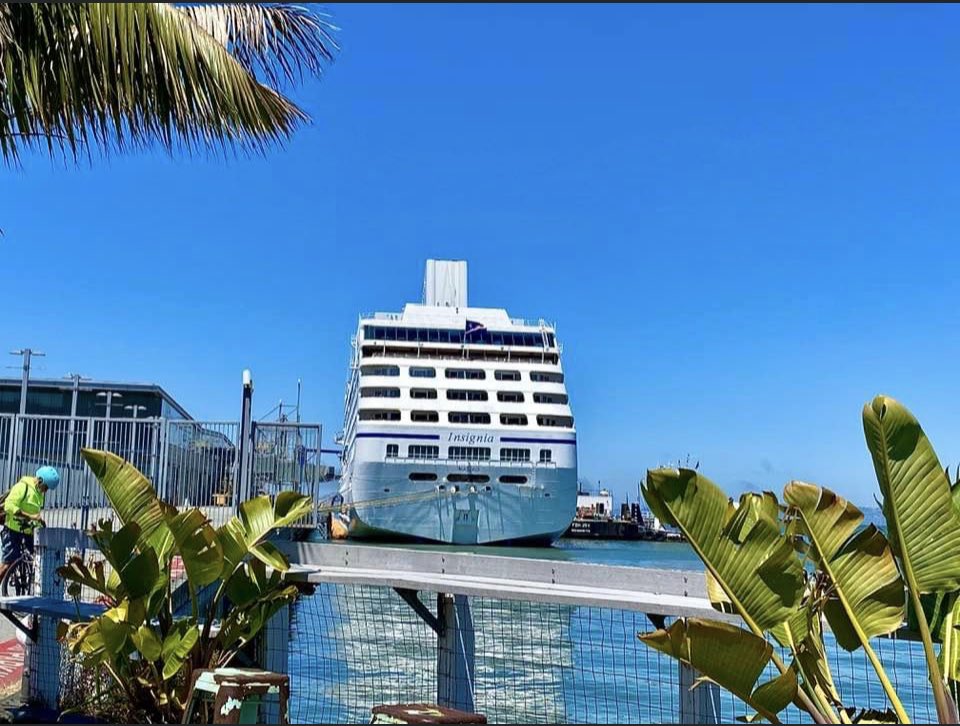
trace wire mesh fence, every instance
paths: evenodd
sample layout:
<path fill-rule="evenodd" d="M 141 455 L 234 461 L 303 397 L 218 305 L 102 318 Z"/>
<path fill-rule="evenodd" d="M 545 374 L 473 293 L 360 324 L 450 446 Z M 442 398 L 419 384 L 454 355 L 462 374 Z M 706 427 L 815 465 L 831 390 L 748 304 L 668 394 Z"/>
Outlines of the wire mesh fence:
<path fill-rule="evenodd" d="M 751 713 L 744 704 L 725 691 L 715 691 L 715 697 L 695 699 L 693 711 L 681 712 L 681 672 L 676 662 L 642 645 L 636 635 L 654 629 L 645 614 L 628 610 L 562 605 L 542 602 L 471 598 L 472 624 L 468 637 L 475 641 L 475 669 L 466 686 L 472 692 L 476 711 L 493 723 L 731 723 Z M 300 600 L 292 615 L 289 664 L 292 692 L 291 720 L 302 723 L 357 723 L 369 721 L 374 705 L 437 702 L 437 635 L 391 588 L 322 584 L 314 596 Z M 936 717 L 920 644 L 906 639 L 880 638 L 873 644 L 916 722 L 932 722 Z M 828 654 L 842 701 L 860 708 L 887 709 L 886 698 L 863 652 L 846 653 L 828 636 Z M 811 719 L 791 706 L 784 715 L 784 723 L 811 723 Z M 425 592 L 420 599 L 429 607 L 436 596 Z"/>

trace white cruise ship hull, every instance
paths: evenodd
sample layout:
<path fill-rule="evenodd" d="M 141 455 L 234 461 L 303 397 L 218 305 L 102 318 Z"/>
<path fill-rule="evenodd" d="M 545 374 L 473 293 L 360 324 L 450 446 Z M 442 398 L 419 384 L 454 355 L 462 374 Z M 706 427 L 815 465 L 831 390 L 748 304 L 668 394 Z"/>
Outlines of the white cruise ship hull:
<path fill-rule="evenodd" d="M 575 514 L 577 493 L 576 447 L 568 437 L 551 439 L 537 438 L 556 452 L 557 461 L 548 463 L 524 462 L 517 463 L 403 459 L 371 461 L 358 457 L 340 489 L 349 514 L 350 538 L 394 540 L 399 538 L 438 543 L 466 545 L 510 544 L 549 545 L 569 528 Z M 449 478 L 463 475 L 489 478 L 488 482 L 450 484 Z M 410 474 L 435 474 L 437 481 L 410 481 Z M 522 484 L 502 483 L 500 477 L 524 477 L 527 482 Z M 378 445 L 375 437 L 364 447 Z"/>

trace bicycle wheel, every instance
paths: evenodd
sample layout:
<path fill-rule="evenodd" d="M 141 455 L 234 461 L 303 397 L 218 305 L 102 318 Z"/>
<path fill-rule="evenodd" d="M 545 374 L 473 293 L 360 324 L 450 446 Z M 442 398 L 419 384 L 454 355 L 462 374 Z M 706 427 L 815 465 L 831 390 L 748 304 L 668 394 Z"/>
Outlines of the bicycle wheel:
<path fill-rule="evenodd" d="M 2 597 L 32 595 L 33 577 L 33 566 L 32 557 L 18 559 L 8 570 L 0 583 L 0 593 Z"/>

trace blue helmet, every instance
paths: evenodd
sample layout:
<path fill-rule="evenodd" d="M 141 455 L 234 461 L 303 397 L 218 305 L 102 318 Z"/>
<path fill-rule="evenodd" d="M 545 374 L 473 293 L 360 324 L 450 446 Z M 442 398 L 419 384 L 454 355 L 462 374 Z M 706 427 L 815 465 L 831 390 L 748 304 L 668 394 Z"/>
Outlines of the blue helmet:
<path fill-rule="evenodd" d="M 51 466 L 41 466 L 36 472 L 36 477 L 42 481 L 50 490 L 55 490 L 60 482 L 60 476 L 57 470 Z"/>

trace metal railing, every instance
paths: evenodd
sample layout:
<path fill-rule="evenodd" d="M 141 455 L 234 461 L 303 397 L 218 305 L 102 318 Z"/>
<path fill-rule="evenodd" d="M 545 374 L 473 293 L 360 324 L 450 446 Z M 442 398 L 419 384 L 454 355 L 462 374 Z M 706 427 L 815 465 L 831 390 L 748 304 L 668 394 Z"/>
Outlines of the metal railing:
<path fill-rule="evenodd" d="M 292 615 L 288 659 L 293 694 L 291 718 L 300 722 L 365 722 L 375 704 L 438 703 L 483 713 L 491 723 L 733 723 L 751 713 L 744 704 L 713 684 L 699 682 L 695 673 L 638 642 L 637 634 L 654 630 L 653 622 L 684 616 L 730 617 L 716 614 L 706 598 L 703 573 L 599 565 L 416 549 L 339 544 L 286 543 L 287 554 L 306 569 L 299 576 L 315 584 L 316 593 L 298 602 Z M 916 723 L 931 722 L 935 714 L 920 645 L 911 638 L 878 638 L 873 644 Z M 827 652 L 841 697 L 860 708 L 886 709 L 885 697 L 862 652 L 846 653 L 827 635 Z M 783 716 L 783 723 L 810 722 L 792 705 Z"/>
<path fill-rule="evenodd" d="M 22 477 L 45 465 L 55 466 L 61 474 L 61 485 L 47 496 L 44 516 L 49 526 L 83 528 L 110 514 L 109 504 L 99 484 L 81 458 L 82 448 L 110 450 L 131 462 L 151 480 L 161 499 L 177 506 L 200 506 L 211 520 L 220 525 L 234 513 L 240 494 L 240 422 L 161 419 L 114 419 L 83 417 L 0 414 L 0 492 L 7 490 Z M 253 443 L 250 460 L 252 489 L 247 495 L 274 494 L 287 489 L 315 495 L 323 472 L 320 458 L 321 426 L 313 424 L 253 422 L 251 432 Z"/>

